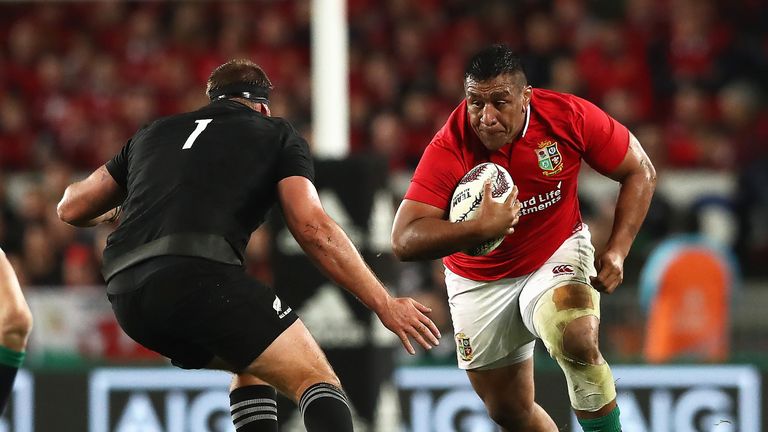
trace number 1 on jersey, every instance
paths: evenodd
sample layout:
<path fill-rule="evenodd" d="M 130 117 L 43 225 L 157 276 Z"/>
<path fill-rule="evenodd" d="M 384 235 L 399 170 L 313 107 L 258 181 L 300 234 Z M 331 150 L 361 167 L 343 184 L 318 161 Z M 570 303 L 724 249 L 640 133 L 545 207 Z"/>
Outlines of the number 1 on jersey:
<path fill-rule="evenodd" d="M 213 119 L 201 119 L 199 120 L 195 120 L 195 123 L 197 123 L 197 126 L 193 132 L 189 136 L 181 149 L 188 149 L 192 147 L 195 141 L 212 120 Z"/>

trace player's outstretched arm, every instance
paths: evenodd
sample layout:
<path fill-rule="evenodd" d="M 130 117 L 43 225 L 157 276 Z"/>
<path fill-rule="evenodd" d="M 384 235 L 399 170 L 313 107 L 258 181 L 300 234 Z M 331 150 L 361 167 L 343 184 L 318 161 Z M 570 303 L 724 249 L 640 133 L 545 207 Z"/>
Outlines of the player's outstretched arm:
<path fill-rule="evenodd" d="M 457 223 L 448 221 L 444 210 L 430 205 L 406 199 L 401 203 L 394 220 L 392 235 L 392 244 L 395 255 L 402 261 L 410 261 L 440 258 L 476 246 L 484 241 L 514 232 L 514 226 L 519 220 L 520 205 L 517 201 L 518 191 L 516 185 L 504 203 L 498 203 L 490 199 L 483 199 L 477 217 L 473 220 Z M 483 197 L 490 197 L 491 183 L 486 183 Z"/>
<path fill-rule="evenodd" d="M 611 294 L 623 280 L 623 263 L 638 232 L 646 215 L 656 184 L 656 172 L 649 158 L 636 138 L 630 133 L 629 149 L 620 165 L 607 176 L 621 183 L 621 187 L 617 200 L 612 231 L 604 252 L 597 258 L 596 265 L 599 274 L 591 281 L 594 289 Z"/>
<path fill-rule="evenodd" d="M 385 288 L 365 263 L 355 247 L 341 228 L 325 213 L 313 184 L 306 178 L 299 176 L 290 176 L 278 182 L 278 193 L 286 224 L 295 238 L 310 258 L 329 278 L 355 295 L 364 304 L 376 313 L 384 325 L 399 337 L 407 351 L 413 355 L 415 352 L 408 337 L 413 339 L 427 350 L 438 344 L 439 332 L 435 325 L 425 314 L 432 311 L 411 298 L 395 298 L 389 295 Z"/>
<path fill-rule="evenodd" d="M 83 227 L 93 226 L 103 222 L 115 221 L 119 213 L 118 205 L 125 199 L 125 191 L 112 177 L 103 164 L 87 178 L 81 181 L 74 183 L 67 187 L 63 196 L 57 207 L 57 212 L 60 219 L 71 225 Z"/>

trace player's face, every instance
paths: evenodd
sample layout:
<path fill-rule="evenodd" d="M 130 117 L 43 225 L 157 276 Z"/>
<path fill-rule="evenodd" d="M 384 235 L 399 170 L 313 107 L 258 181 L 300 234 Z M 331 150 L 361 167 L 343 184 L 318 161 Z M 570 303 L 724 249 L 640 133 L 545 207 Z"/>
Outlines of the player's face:
<path fill-rule="evenodd" d="M 486 148 L 492 151 L 497 150 L 513 140 L 522 130 L 525 120 L 525 111 L 529 104 L 531 93 L 531 87 L 520 83 L 519 78 L 511 74 L 505 74 L 483 81 L 477 81 L 467 78 L 465 82 L 465 92 L 469 121 L 472 127 Z"/>

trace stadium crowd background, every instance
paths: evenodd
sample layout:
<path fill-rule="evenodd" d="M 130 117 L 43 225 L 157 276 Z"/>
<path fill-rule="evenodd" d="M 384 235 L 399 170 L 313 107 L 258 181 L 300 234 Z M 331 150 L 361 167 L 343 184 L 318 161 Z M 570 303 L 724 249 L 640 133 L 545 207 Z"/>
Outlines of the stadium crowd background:
<path fill-rule="evenodd" d="M 747 281 L 762 281 L 768 274 L 768 113 L 764 97 L 768 84 L 768 4 L 758 0 L 628 0 L 477 1 L 456 0 L 349 0 L 351 153 L 374 153 L 387 158 L 394 178 L 408 176 L 431 138 L 463 96 L 463 68 L 468 55 L 485 44 L 501 41 L 519 49 L 532 85 L 576 94 L 593 101 L 631 129 L 649 153 L 662 179 L 668 173 L 700 170 L 734 179 L 737 188 L 727 203 L 738 223 L 732 247 Z M 0 6 L 0 240 L 27 290 L 39 286 L 67 287 L 102 284 L 99 269 L 100 252 L 111 226 L 79 231 L 58 221 L 54 207 L 69 181 L 99 166 L 114 155 L 136 129 L 152 118 L 204 106 L 203 82 L 214 67 L 234 57 L 249 57 L 263 66 L 275 85 L 270 104 L 274 115 L 288 118 L 311 143 L 310 4 L 310 1 L 118 2 L 11 3 Z M 680 212 L 662 197 L 657 197 L 630 259 L 625 290 L 634 289 L 639 268 L 655 243 L 671 234 L 696 228 L 694 208 Z M 444 304 L 438 263 L 403 266 L 399 290 Z M 265 230 L 258 231 L 249 247 L 250 270 L 269 281 L 269 244 Z M 611 226 L 610 210 L 584 202 L 584 210 L 598 241 Z M 451 326 L 444 311 L 436 311 L 444 328 Z M 623 348 L 627 358 L 636 353 L 637 346 Z"/>

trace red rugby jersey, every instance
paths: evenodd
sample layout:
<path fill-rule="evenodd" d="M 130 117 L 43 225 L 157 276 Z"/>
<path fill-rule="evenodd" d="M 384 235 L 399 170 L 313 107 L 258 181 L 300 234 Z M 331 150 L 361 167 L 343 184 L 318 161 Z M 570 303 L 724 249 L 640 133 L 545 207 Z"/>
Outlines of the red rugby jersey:
<path fill-rule="evenodd" d="M 590 102 L 572 95 L 534 88 L 526 122 L 520 137 L 493 153 L 485 148 L 469 124 L 465 100 L 456 108 L 425 150 L 413 177 L 405 198 L 448 210 L 451 196 L 460 179 L 473 167 L 484 162 L 493 162 L 506 167 L 519 190 L 519 199 L 523 205 L 519 222 L 514 230 L 496 250 L 486 256 L 474 257 L 461 253 L 455 253 L 442 259 L 447 268 L 459 275 L 472 280 L 494 280 L 528 274 L 538 269 L 571 234 L 582 227 L 577 194 L 577 179 L 582 159 L 598 171 L 605 174 L 611 172 L 621 163 L 628 149 L 629 133 L 626 128 Z"/>

